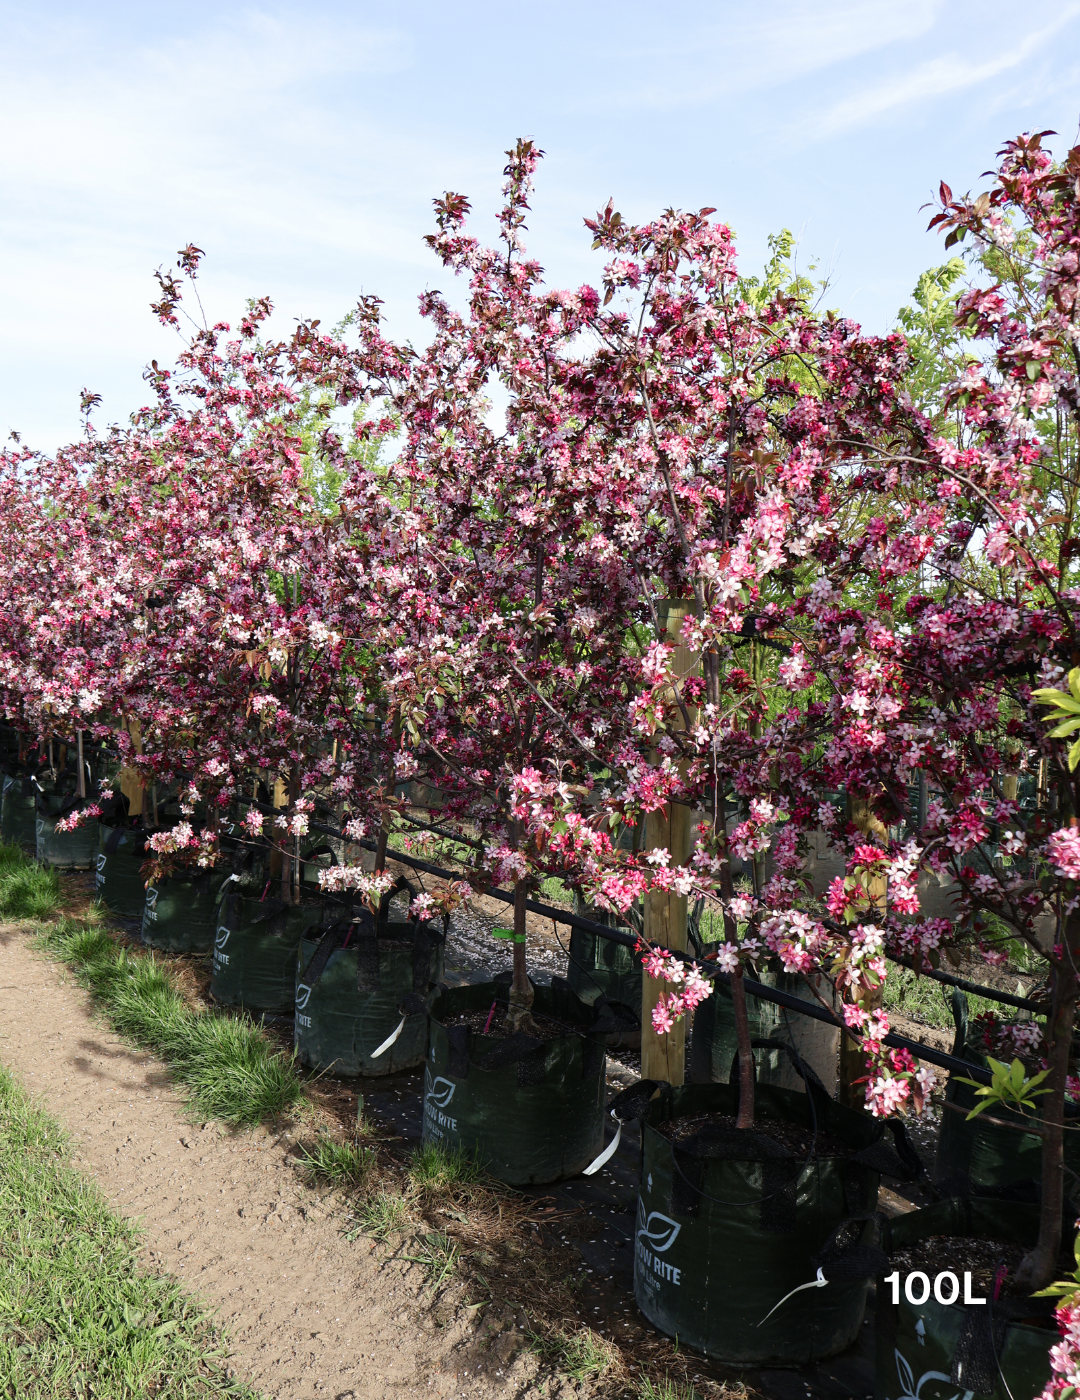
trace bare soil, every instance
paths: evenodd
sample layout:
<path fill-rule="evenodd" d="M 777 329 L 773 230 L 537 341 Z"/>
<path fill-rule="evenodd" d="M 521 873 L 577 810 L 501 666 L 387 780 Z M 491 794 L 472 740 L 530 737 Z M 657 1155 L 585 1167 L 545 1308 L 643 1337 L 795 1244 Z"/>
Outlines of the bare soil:
<path fill-rule="evenodd" d="M 756 1118 L 752 1129 L 737 1130 L 747 1133 L 752 1144 L 754 1136 L 768 1138 L 786 1150 L 794 1157 L 806 1157 L 813 1147 L 816 1158 L 846 1157 L 852 1153 L 850 1145 L 823 1131 L 816 1134 L 806 1127 L 789 1121 L 761 1116 Z M 736 1133 L 736 1117 L 714 1113 L 699 1113 L 671 1119 L 660 1125 L 657 1131 L 677 1144 L 685 1141 L 704 1129 L 714 1129 L 723 1135 Z"/>
<path fill-rule="evenodd" d="M 351 1400 L 416 1394 L 505 1396 L 521 1392 L 535 1368 L 534 1359 L 510 1346 L 486 1347 L 481 1355 L 474 1343 L 475 1313 L 450 1288 L 433 1309 L 423 1268 L 395 1260 L 363 1236 L 351 1244 L 343 1237 L 336 1199 L 304 1187 L 290 1158 L 300 1123 L 239 1134 L 210 1123 L 194 1123 L 160 1062 L 124 1044 L 93 1016 L 87 995 L 56 965 L 29 950 L 26 928 L 0 927 L 0 1058 L 76 1140 L 79 1166 L 99 1183 L 117 1211 L 144 1224 L 146 1266 L 176 1275 L 222 1320 L 232 1339 L 235 1372 L 276 1400 Z"/>
<path fill-rule="evenodd" d="M 895 1252 L 890 1265 L 903 1275 L 916 1270 L 924 1272 L 932 1279 L 941 1272 L 950 1271 L 956 1274 L 971 1272 L 973 1292 L 978 1296 L 1013 1296 L 1019 1292 L 1012 1286 L 1012 1277 L 1026 1253 L 1025 1248 L 1015 1242 L 987 1237 L 929 1236 L 907 1249 Z"/>

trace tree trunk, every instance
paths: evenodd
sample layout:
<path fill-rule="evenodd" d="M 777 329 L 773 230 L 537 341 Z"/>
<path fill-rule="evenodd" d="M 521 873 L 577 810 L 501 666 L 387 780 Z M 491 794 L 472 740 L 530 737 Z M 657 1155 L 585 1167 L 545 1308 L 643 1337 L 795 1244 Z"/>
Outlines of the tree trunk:
<path fill-rule="evenodd" d="M 1051 1092 L 1038 1098 L 1039 1114 L 1043 1121 L 1040 1226 L 1037 1244 L 1025 1257 L 1018 1270 L 1017 1281 L 1034 1291 L 1047 1286 L 1056 1278 L 1062 1238 L 1062 1216 L 1064 1197 L 1064 1104 L 1077 1000 L 1077 976 L 1071 967 L 1054 973 L 1054 992 L 1047 1059 L 1049 1075 L 1045 1083 Z M 1074 952 L 1074 945 L 1080 942 L 1080 928 L 1068 927 L 1066 957 Z"/>
<path fill-rule="evenodd" d="M 684 1016 L 667 1034 L 659 1035 L 652 1025 L 652 1012 L 662 995 L 674 990 L 668 982 L 644 975 L 642 984 L 641 1057 L 642 1077 L 682 1085 L 685 1081 L 685 1052 L 688 1023 Z M 645 895 L 644 904 L 643 935 L 651 945 L 675 951 L 686 951 L 688 944 L 687 924 L 688 902 L 686 897 L 655 890 Z M 648 814 L 645 824 L 645 849 L 667 848 L 672 865 L 682 865 L 689 857 L 693 843 L 692 813 L 688 807 L 672 802 L 664 809 Z M 700 668 L 699 655 L 681 644 L 683 622 L 694 606 L 689 600 L 673 600 L 661 603 L 661 617 L 666 619 L 665 640 L 676 644 L 672 665 L 674 672 L 681 676 Z M 673 722 L 681 728 L 681 718 Z M 690 709 L 691 720 L 696 712 Z"/>
<path fill-rule="evenodd" d="M 748 1016 L 743 968 L 741 964 L 732 975 L 731 986 L 739 1061 L 739 1106 L 735 1128 L 752 1128 L 755 1117 L 755 1072 Z"/>
<path fill-rule="evenodd" d="M 388 827 L 384 816 L 381 823 L 377 839 L 377 847 L 375 861 L 375 873 L 380 873 L 385 869 L 388 838 Z"/>
<path fill-rule="evenodd" d="M 77 752 L 78 772 L 77 793 L 79 797 L 85 799 L 87 795 L 83 745 L 83 732 L 80 727 L 77 733 Z"/>
<path fill-rule="evenodd" d="M 513 1032 L 529 1029 L 532 1024 L 531 1009 L 534 999 L 534 990 L 528 976 L 527 965 L 526 916 L 527 882 L 519 879 L 515 884 L 514 894 L 513 949 L 513 977 L 509 999 L 508 1018 L 509 1029 Z"/>

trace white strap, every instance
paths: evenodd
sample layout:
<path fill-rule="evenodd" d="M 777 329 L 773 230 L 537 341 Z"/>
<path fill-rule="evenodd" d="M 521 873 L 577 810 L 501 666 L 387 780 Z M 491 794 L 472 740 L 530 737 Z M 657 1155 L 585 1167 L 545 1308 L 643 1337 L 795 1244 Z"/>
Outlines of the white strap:
<path fill-rule="evenodd" d="M 583 1171 L 583 1175 L 591 1175 L 598 1171 L 614 1154 L 618 1148 L 620 1142 L 623 1125 L 621 1121 L 618 1121 L 617 1131 L 612 1141 Z"/>
<path fill-rule="evenodd" d="M 371 1058 L 376 1058 L 388 1051 L 401 1035 L 405 1025 L 407 1017 L 403 1015 L 401 1020 L 397 1027 L 387 1039 L 377 1048 L 371 1052 Z"/>
<path fill-rule="evenodd" d="M 820 1266 L 817 1271 L 817 1279 L 797 1287 L 784 1296 L 757 1325 L 759 1327 L 791 1297 L 797 1293 L 806 1289 L 819 1288 L 826 1286 L 829 1281 L 824 1276 Z"/>

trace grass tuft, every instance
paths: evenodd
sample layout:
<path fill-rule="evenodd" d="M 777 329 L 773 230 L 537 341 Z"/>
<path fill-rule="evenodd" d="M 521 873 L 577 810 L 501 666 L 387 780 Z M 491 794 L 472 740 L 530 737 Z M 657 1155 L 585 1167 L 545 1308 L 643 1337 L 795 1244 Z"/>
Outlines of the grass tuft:
<path fill-rule="evenodd" d="M 697 1393 L 692 1386 L 680 1385 L 669 1378 L 663 1378 L 656 1382 L 646 1377 L 641 1381 L 638 1391 L 638 1400 L 697 1400 Z"/>
<path fill-rule="evenodd" d="M 59 878 L 56 870 L 29 862 L 18 847 L 0 847 L 0 917 L 12 920 L 41 920 L 54 913 L 59 904 L 61 894 Z"/>
<path fill-rule="evenodd" d="M 232 1126 L 245 1127 L 282 1115 L 301 1100 L 304 1090 L 293 1059 L 275 1048 L 260 1028 L 240 1018 L 210 1010 L 193 1010 L 185 1001 L 167 966 L 152 956 L 135 956 L 115 942 L 104 929 L 73 920 L 62 919 L 40 932 L 39 947 L 68 966 L 91 992 L 116 1032 L 162 1059 L 190 1096 L 192 1106 L 202 1118 L 218 1118 Z"/>
<path fill-rule="evenodd" d="M 460 1144 L 451 1150 L 430 1142 L 416 1149 L 409 1167 L 409 1178 L 415 1187 L 429 1197 L 451 1195 L 481 1183 L 485 1174 Z"/>
<path fill-rule="evenodd" d="M 587 1326 L 582 1326 L 574 1331 L 555 1330 L 545 1336 L 530 1332 L 531 1348 L 554 1365 L 563 1373 L 578 1383 L 601 1377 L 621 1363 L 620 1354 L 614 1345 Z M 647 1400 L 674 1400 L 674 1396 L 661 1396 L 658 1391 Z"/>
<path fill-rule="evenodd" d="M 138 1230 L 110 1212 L 101 1193 L 71 1166 L 69 1144 L 57 1125 L 41 1112 L 9 1073 L 0 1066 L 0 1374 L 2 1393 L 24 1400 L 133 1400 L 150 1395 L 162 1400 L 202 1400 L 222 1396 L 255 1400 L 255 1392 L 226 1374 L 226 1353 L 205 1317 L 174 1280 L 141 1272 L 137 1264 Z"/>
<path fill-rule="evenodd" d="M 413 1216 L 408 1200 L 400 1194 L 388 1191 L 378 1191 L 360 1203 L 353 1218 L 353 1228 L 346 1238 L 353 1239 L 362 1234 L 379 1241 L 385 1241 L 392 1235 L 402 1233 L 413 1223 Z"/>
<path fill-rule="evenodd" d="M 335 1141 L 324 1133 L 312 1145 L 302 1145 L 300 1159 L 305 1176 L 311 1184 L 324 1180 L 338 1187 L 363 1187 L 369 1180 L 377 1164 L 377 1154 L 374 1149 L 361 1147 L 353 1143 Z"/>

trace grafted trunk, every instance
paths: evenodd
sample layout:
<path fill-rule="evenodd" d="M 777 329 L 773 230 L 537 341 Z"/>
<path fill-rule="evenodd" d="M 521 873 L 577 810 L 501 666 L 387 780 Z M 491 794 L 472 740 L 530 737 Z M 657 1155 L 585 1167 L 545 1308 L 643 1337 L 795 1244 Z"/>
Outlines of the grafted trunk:
<path fill-rule="evenodd" d="M 526 913 L 527 885 L 523 879 L 515 883 L 514 897 L 513 977 L 509 999 L 508 1022 L 511 1031 L 528 1030 L 532 1024 L 531 1011 L 534 998 L 534 990 L 528 976 L 527 966 Z"/>

